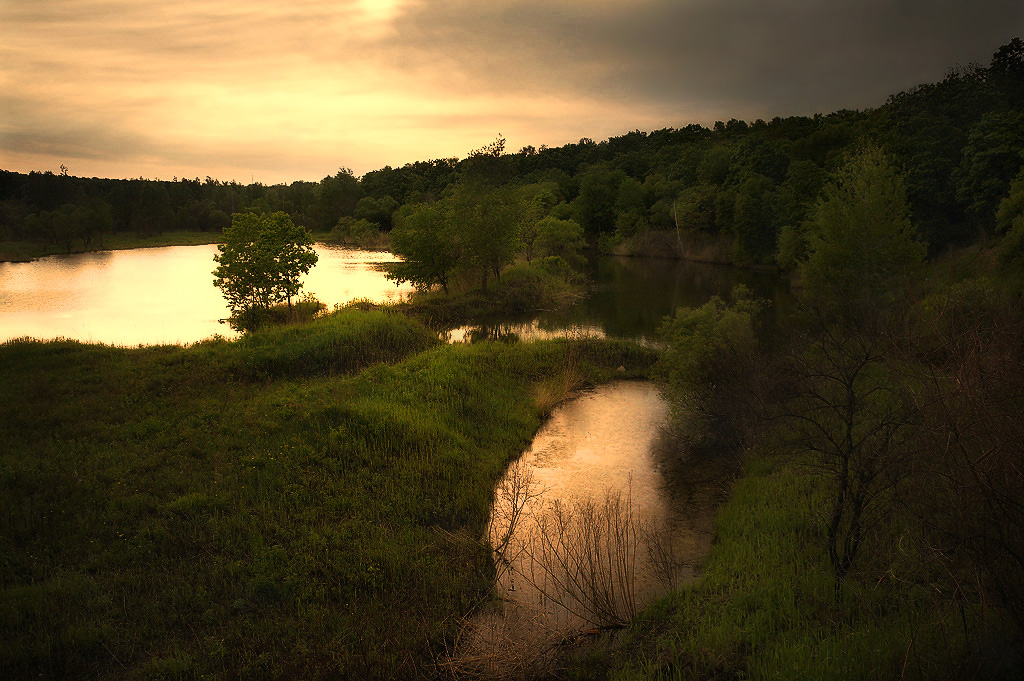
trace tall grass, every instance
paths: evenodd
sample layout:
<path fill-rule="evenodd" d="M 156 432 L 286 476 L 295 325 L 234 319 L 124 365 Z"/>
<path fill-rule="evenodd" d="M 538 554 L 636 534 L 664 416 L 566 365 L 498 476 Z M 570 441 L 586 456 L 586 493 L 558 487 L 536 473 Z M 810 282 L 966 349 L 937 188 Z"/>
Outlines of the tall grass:
<path fill-rule="evenodd" d="M 637 618 L 626 660 L 607 678 L 622 679 L 696 679 L 700 678 L 815 679 L 943 678 L 955 673 L 967 644 L 959 613 L 941 605 L 919 580 L 902 579 L 913 566 L 896 561 L 882 580 L 871 578 L 869 570 L 849 578 L 841 602 L 835 601 L 832 574 L 826 553 L 822 525 L 815 514 L 827 508 L 827 497 L 813 474 L 793 463 L 754 456 L 718 518 L 715 544 L 705 563 L 701 580 L 655 603 Z"/>
<path fill-rule="evenodd" d="M 118 348 L 69 342 L 13 342 L 0 346 L 0 638 L 0 665 L 6 678 L 196 678 L 412 678 L 438 675 L 435 659 L 452 644 L 461 618 L 489 595 L 494 567 L 480 544 L 494 484 L 508 461 L 523 450 L 543 417 L 534 400 L 534 386 L 552 374 L 565 358 L 564 344 L 441 346 L 417 324 L 396 316 L 352 312 L 299 328 L 272 329 L 236 342 L 212 341 L 189 347 Z M 623 364 L 627 375 L 643 374 L 653 359 L 650 352 L 625 343 L 581 343 L 578 366 L 584 381 L 606 380 Z"/>

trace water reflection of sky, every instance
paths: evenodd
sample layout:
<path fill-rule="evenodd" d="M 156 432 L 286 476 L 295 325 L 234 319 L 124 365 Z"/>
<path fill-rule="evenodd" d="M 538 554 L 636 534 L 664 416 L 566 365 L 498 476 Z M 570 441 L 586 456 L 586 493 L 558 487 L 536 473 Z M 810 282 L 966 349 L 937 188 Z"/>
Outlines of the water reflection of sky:
<path fill-rule="evenodd" d="M 552 511 L 557 503 L 572 516 L 581 501 L 591 500 L 601 506 L 608 494 L 617 495 L 632 510 L 634 520 L 647 527 L 666 526 L 672 514 L 659 461 L 653 455 L 654 446 L 667 419 L 668 408 L 653 383 L 622 381 L 602 385 L 558 406 L 535 437 L 531 447 L 497 487 L 491 543 L 497 545 L 507 529 L 508 499 L 501 490 L 507 489 L 508 477 L 524 471 L 530 493 L 504 555 L 507 564 L 498 563 L 498 588 L 504 596 L 531 611 L 546 626 L 576 625 L 579 613 L 571 598 L 562 598 L 550 575 L 559 573 L 559 567 L 547 564 L 542 533 L 552 537 L 573 536 L 573 527 L 551 526 Z M 633 584 L 635 595 L 645 602 L 664 587 L 641 575 L 650 568 L 641 550 L 630 565 L 639 579 Z M 582 547 L 572 546 L 573 553 Z"/>
<path fill-rule="evenodd" d="M 678 307 L 698 307 L 716 295 L 727 299 L 735 285 L 744 284 L 757 296 L 784 305 L 789 298 L 787 281 L 777 275 L 753 272 L 729 266 L 666 259 L 615 257 L 597 257 L 590 261 L 587 274 L 591 282 L 589 294 L 570 307 L 456 328 L 450 332 L 449 342 L 463 342 L 489 338 L 531 340 L 570 336 L 627 338 L 655 347 L 658 343 L 657 329 Z"/>
<path fill-rule="evenodd" d="M 26 336 L 44 339 L 63 337 L 86 341 L 132 346 L 140 344 L 189 343 L 215 335 L 233 336 L 231 329 L 219 321 L 230 314 L 220 290 L 213 286 L 215 244 L 113 251 L 48 257 L 29 263 L 0 263 L 0 341 Z M 373 268 L 375 263 L 394 259 L 390 254 L 316 245 L 319 262 L 304 278 L 304 288 L 330 307 L 358 298 L 368 298 L 376 302 L 399 299 L 411 290 L 409 286 L 398 287 Z"/>

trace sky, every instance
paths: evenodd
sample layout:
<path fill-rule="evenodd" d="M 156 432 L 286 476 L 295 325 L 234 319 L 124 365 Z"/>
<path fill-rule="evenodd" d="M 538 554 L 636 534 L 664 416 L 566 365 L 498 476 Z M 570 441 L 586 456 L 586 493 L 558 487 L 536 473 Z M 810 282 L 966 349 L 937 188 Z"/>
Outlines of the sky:
<path fill-rule="evenodd" d="M 271 184 L 320 179 L 346 166 L 358 176 L 373 169 L 435 158 L 462 157 L 503 135 L 511 152 L 525 146 L 558 146 L 587 136 L 598 141 L 636 129 L 649 130 L 738 118 L 749 120 L 879 106 L 891 94 L 943 78 L 949 68 L 976 62 L 987 65 L 995 49 L 1024 33 L 1024 1 L 1005 0 L 0 0 L 0 168 L 22 172 L 68 169 L 72 175 L 92 177 L 205 178 Z"/>

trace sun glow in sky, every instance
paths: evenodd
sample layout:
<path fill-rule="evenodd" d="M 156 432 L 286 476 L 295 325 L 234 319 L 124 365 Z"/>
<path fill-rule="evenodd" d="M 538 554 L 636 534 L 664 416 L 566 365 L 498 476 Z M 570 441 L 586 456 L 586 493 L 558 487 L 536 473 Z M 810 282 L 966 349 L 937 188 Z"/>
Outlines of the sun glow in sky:
<path fill-rule="evenodd" d="M 207 177 L 271 183 L 319 179 L 345 165 L 359 174 L 387 165 L 458 156 L 504 135 L 511 150 L 672 126 L 876 106 L 890 93 L 942 77 L 948 67 L 973 61 L 986 63 L 997 46 L 1024 32 L 1024 3 L 855 0 L 601 0 L 495 0 L 176 0 L 0 0 L 0 169 L 56 171 L 63 162 L 74 175 L 109 177 Z"/>

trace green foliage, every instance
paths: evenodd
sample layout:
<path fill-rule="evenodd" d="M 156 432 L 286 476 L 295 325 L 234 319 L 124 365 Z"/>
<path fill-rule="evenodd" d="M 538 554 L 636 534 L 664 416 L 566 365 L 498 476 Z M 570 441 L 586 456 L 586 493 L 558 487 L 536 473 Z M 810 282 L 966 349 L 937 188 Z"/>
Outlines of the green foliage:
<path fill-rule="evenodd" d="M 676 418 L 687 430 L 687 437 L 696 441 L 731 442 L 741 436 L 740 430 L 748 415 L 742 393 L 748 392 L 750 377 L 754 374 L 757 343 L 754 331 L 754 320 L 761 306 L 750 298 L 747 288 L 740 286 L 732 292 L 733 304 L 728 306 L 717 295 L 699 308 L 680 308 L 672 318 L 667 319 L 659 330 L 659 335 L 666 345 L 656 369 L 664 394 L 676 412 Z"/>
<path fill-rule="evenodd" d="M 560 191 L 557 184 L 552 181 L 530 184 L 521 188 L 520 193 L 521 198 L 524 203 L 524 212 L 520 232 L 520 239 L 523 257 L 529 262 L 536 256 L 535 244 L 537 237 L 537 223 L 541 220 L 550 215 L 559 202 Z"/>
<path fill-rule="evenodd" d="M 1009 194 L 1000 203 L 996 218 L 997 230 L 1005 233 L 999 248 L 1000 259 L 1007 266 L 1015 269 L 1019 272 L 1024 271 L 1024 170 L 1022 170 L 1011 184 Z"/>
<path fill-rule="evenodd" d="M 996 217 L 996 227 L 998 232 L 1007 232 L 1014 228 L 1024 216 L 1024 169 L 1022 169 L 1010 185 L 1008 195 L 1000 202 Z"/>
<path fill-rule="evenodd" d="M 331 232 L 329 238 L 332 242 L 359 246 L 363 247 L 371 245 L 380 237 L 380 231 L 377 225 L 364 218 L 358 219 L 346 216 L 339 219 L 337 224 Z"/>
<path fill-rule="evenodd" d="M 715 214 L 717 192 L 713 186 L 705 184 L 700 184 L 688 188 L 679 197 L 676 208 L 676 218 L 680 227 L 692 230 L 710 231 L 716 226 L 716 212 Z"/>
<path fill-rule="evenodd" d="M 404 262 L 392 264 L 386 276 L 399 283 L 408 282 L 424 290 L 439 284 L 447 295 L 449 280 L 453 271 L 459 265 L 462 255 L 458 235 L 448 216 L 441 206 L 424 204 L 414 205 L 402 206 L 395 216 L 395 227 L 391 233 L 391 251 L 402 258 Z"/>
<path fill-rule="evenodd" d="M 1010 179 L 1015 177 L 1024 163 L 1024 111 L 996 112 L 985 115 L 972 129 L 963 152 L 963 159 L 957 172 L 958 183 L 957 198 L 966 205 L 969 213 L 977 223 L 987 228 L 991 228 L 1000 200 L 1007 195 Z"/>
<path fill-rule="evenodd" d="M 825 179 L 825 175 L 817 165 L 809 161 L 793 161 L 788 167 L 786 180 L 778 186 L 778 194 L 777 215 L 783 224 L 799 225 L 806 219 L 810 210 L 814 205 Z"/>
<path fill-rule="evenodd" d="M 526 207 L 519 193 L 509 186 L 494 186 L 472 181 L 462 181 L 451 187 L 450 195 L 442 202 L 442 210 L 447 211 L 449 220 L 456 228 L 464 262 L 481 277 L 481 289 L 486 290 L 489 274 L 500 276 L 501 270 L 513 261 L 521 247 L 520 234 L 526 211 Z"/>
<path fill-rule="evenodd" d="M 353 217 L 357 220 L 365 220 L 375 225 L 377 229 L 388 231 L 393 227 L 393 214 L 401 206 L 395 199 L 389 196 L 378 198 L 367 196 L 359 200 L 355 207 Z"/>
<path fill-rule="evenodd" d="M 579 177 L 579 194 L 572 203 L 576 218 L 588 234 L 598 234 L 614 231 L 617 216 L 615 208 L 619 195 L 620 185 L 629 178 L 623 171 L 610 168 L 606 165 L 596 165 L 582 172 Z"/>
<path fill-rule="evenodd" d="M 539 257 L 559 257 L 574 267 L 581 267 L 585 261 L 580 251 L 586 246 L 582 227 L 575 220 L 562 220 L 549 216 L 538 221 L 535 228 L 537 235 L 534 243 L 534 247 Z"/>
<path fill-rule="evenodd" d="M 778 237 L 778 251 L 776 255 L 776 263 L 784 270 L 792 270 L 807 258 L 808 241 L 806 232 L 801 226 L 785 225 L 781 230 Z"/>
<path fill-rule="evenodd" d="M 317 256 L 312 247 L 312 238 L 303 228 L 295 225 L 285 213 L 279 212 L 268 216 L 251 213 L 237 213 L 232 216 L 232 225 L 223 232 L 224 243 L 218 246 L 219 253 L 213 256 L 218 265 L 214 272 L 214 285 L 221 289 L 232 311 L 236 326 L 245 329 L 256 328 L 264 322 L 271 307 L 277 303 L 290 300 L 303 287 L 300 278 L 317 262 Z"/>
<path fill-rule="evenodd" d="M 723 144 L 716 146 L 709 150 L 700 164 L 697 171 L 697 178 L 703 185 L 720 185 L 724 184 L 729 174 L 734 159 L 734 155 L 731 145 Z"/>
<path fill-rule="evenodd" d="M 317 185 L 313 195 L 313 201 L 309 209 L 316 228 L 325 231 L 332 229 L 339 219 L 344 216 L 352 216 L 358 201 L 360 192 L 359 183 L 349 168 L 341 168 L 335 175 L 326 177 Z"/>
<path fill-rule="evenodd" d="M 628 237 L 649 228 L 649 213 L 643 184 L 632 178 L 627 178 L 620 183 L 615 206 L 616 215 L 615 228 L 616 233 L 624 237 Z"/>
<path fill-rule="evenodd" d="M 476 289 L 453 295 L 440 295 L 423 292 L 418 294 L 410 301 L 396 304 L 394 309 L 423 321 L 432 328 L 443 330 L 467 324 L 526 312 L 554 309 L 578 297 L 580 275 L 561 258 L 550 255 L 530 263 L 520 262 L 507 269 L 503 275 L 500 284 L 487 291 Z"/>
<path fill-rule="evenodd" d="M 909 218 L 904 186 L 900 175 L 883 152 L 876 147 L 866 147 L 837 172 L 832 183 L 825 187 L 809 221 L 809 255 L 802 267 L 805 300 L 811 305 L 854 326 L 894 305 L 906 294 L 911 277 L 925 255 L 925 247 L 918 239 Z"/>
<path fill-rule="evenodd" d="M 191 347 L 117 348 L 66 342 L 19 342 L 0 345 L 0 555 L 0 666 L 8 678 L 159 678 L 167 676 L 246 678 L 422 678 L 436 675 L 435 660 L 452 646 L 461 622 L 491 592 L 492 566 L 481 543 L 494 485 L 509 460 L 521 453 L 541 421 L 533 389 L 562 368 L 566 344 L 437 346 L 393 364 L 377 364 L 352 377 L 335 375 L 415 351 L 429 339 L 416 325 L 391 315 L 348 313 L 307 327 L 269 330 L 235 342 L 209 341 Z M 579 345 L 579 369 L 584 381 L 613 379 L 617 365 L 642 375 L 654 353 L 630 344 L 595 341 Z"/>
<path fill-rule="evenodd" d="M 552 255 L 536 261 L 533 265 L 520 263 L 508 269 L 502 278 L 501 285 L 494 293 L 495 301 L 502 314 L 513 314 L 557 307 L 570 290 L 568 282 L 572 277 L 571 269 L 564 261 Z"/>
<path fill-rule="evenodd" d="M 391 267 L 389 277 L 398 281 L 409 281 L 423 290 L 438 284 L 448 293 L 450 278 L 457 270 L 480 277 L 482 290 L 486 291 L 488 278 L 492 274 L 499 277 L 503 268 L 512 262 L 523 246 L 520 237 L 524 223 L 531 223 L 523 193 L 508 185 L 492 184 L 492 171 L 497 172 L 500 150 L 496 147 L 486 154 L 479 154 L 475 164 L 455 183 L 450 186 L 444 198 L 432 204 L 406 205 L 396 213 L 396 226 L 391 235 L 391 247 L 394 252 L 404 258 L 404 262 Z M 531 209 L 540 211 L 545 199 Z"/>
<path fill-rule="evenodd" d="M 234 378 L 249 381 L 349 374 L 371 365 L 382 362 L 392 363 L 438 344 L 436 333 L 402 315 L 379 312 L 343 312 L 330 315 L 301 326 L 276 326 L 248 334 L 231 346 L 215 346 L 224 358 L 216 362 Z"/>
<path fill-rule="evenodd" d="M 737 188 L 733 216 L 732 230 L 736 236 L 740 262 L 750 262 L 759 263 L 768 261 L 776 252 L 776 235 L 774 223 L 775 193 L 775 184 L 769 179 L 761 174 L 748 175 Z"/>
<path fill-rule="evenodd" d="M 839 604 L 833 598 L 830 568 L 816 514 L 825 512 L 828 502 L 817 476 L 795 463 L 757 454 L 752 456 L 716 521 L 715 540 L 697 581 L 652 604 L 635 622 L 624 650 L 614 660 L 607 678 L 623 681 L 645 679 L 834 679 L 945 678 L 962 658 L 969 645 L 963 622 L 974 624 L 972 613 L 963 613 L 951 603 L 936 602 L 934 590 L 914 584 L 916 564 L 908 560 L 892 566 L 892 573 L 880 580 L 869 577 L 857 581 Z"/>

